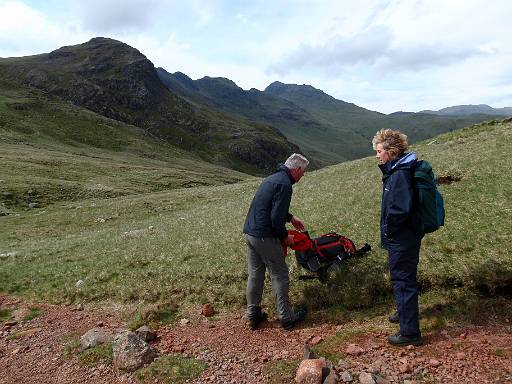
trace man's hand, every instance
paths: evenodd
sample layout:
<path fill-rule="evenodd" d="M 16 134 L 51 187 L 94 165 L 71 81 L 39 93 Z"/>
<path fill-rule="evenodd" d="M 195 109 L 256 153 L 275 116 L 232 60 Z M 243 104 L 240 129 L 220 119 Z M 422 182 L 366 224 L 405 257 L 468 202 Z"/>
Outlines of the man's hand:
<path fill-rule="evenodd" d="M 283 244 L 287 246 L 290 246 L 294 244 L 294 237 L 293 235 L 289 235 L 283 240 Z"/>
<path fill-rule="evenodd" d="M 281 241 L 281 243 L 283 251 L 283 256 L 286 257 L 288 253 L 288 246 L 290 246 L 294 244 L 294 239 L 293 235 L 289 235 Z"/>
<path fill-rule="evenodd" d="M 304 231 L 305 229 L 303 222 L 298 218 L 296 216 L 292 216 L 292 218 L 290 222 L 294 227 L 296 230 L 300 231 Z"/>

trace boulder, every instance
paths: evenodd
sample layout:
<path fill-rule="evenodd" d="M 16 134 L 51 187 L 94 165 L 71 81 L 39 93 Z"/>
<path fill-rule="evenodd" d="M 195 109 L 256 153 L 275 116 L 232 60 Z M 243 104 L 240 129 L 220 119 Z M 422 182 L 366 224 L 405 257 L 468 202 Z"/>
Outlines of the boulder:
<path fill-rule="evenodd" d="M 326 366 L 324 359 L 308 359 L 302 361 L 297 370 L 295 379 L 296 383 L 305 384 L 322 384 L 323 380 L 323 371 Z"/>
<path fill-rule="evenodd" d="M 115 336 L 113 344 L 113 364 L 117 369 L 127 371 L 134 371 L 140 367 L 153 361 L 156 356 L 156 354 L 145 341 L 138 337 L 136 333 L 128 331 L 125 331 Z"/>
<path fill-rule="evenodd" d="M 140 338 L 146 342 L 152 341 L 156 338 L 156 334 L 151 328 L 146 325 L 139 327 L 135 332 L 139 337 Z"/>
<path fill-rule="evenodd" d="M 98 328 L 93 328 L 88 331 L 80 337 L 80 341 L 82 349 L 83 350 L 94 347 L 96 346 L 113 340 L 113 334 L 106 330 Z"/>
<path fill-rule="evenodd" d="M 338 377 L 334 369 L 330 369 L 328 374 L 323 381 L 323 384 L 337 384 L 338 382 Z"/>

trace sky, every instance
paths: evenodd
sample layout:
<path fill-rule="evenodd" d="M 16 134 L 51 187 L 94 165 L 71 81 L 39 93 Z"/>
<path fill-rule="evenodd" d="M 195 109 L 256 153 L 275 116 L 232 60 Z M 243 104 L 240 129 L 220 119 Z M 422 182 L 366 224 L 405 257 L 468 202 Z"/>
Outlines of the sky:
<path fill-rule="evenodd" d="M 274 81 L 290 84 L 309 84 L 338 99 L 381 112 L 436 110 L 449 106 L 467 104 L 485 104 L 495 107 L 512 107 L 512 21 L 512 0 L 318 0 L 314 1 L 212 0 L 68 0 L 0 0 L 0 57 L 22 56 L 50 52 L 62 46 L 83 43 L 98 35 L 122 41 L 139 50 L 157 67 L 162 67 L 172 73 L 179 71 L 194 79 L 206 76 L 229 78 L 242 88 L 263 90 Z"/>

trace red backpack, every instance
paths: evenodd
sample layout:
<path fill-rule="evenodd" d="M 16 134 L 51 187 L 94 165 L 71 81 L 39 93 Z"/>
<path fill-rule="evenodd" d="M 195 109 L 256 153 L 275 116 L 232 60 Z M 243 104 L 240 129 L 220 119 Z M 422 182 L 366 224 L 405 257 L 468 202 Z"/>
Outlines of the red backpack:
<path fill-rule="evenodd" d="M 295 251 L 295 255 L 298 263 L 303 267 L 309 271 L 317 273 L 320 280 L 326 279 L 326 274 L 330 267 L 335 266 L 344 261 L 354 256 L 362 256 L 371 250 L 371 246 L 367 243 L 360 249 L 357 250 L 352 240 L 342 235 L 333 232 L 325 234 L 311 240 L 308 232 L 300 232 L 293 230 L 289 230 L 288 234 L 294 236 L 294 244 L 290 247 Z"/>

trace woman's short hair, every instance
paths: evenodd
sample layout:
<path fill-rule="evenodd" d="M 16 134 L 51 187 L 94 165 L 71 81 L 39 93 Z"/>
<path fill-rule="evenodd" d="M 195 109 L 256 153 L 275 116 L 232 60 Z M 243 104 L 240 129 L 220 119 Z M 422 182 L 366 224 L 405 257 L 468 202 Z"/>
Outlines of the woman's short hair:
<path fill-rule="evenodd" d="M 288 157 L 288 158 L 285 163 L 285 166 L 290 169 L 300 169 L 305 170 L 309 162 L 304 156 L 300 154 L 295 153 Z"/>
<path fill-rule="evenodd" d="M 400 155 L 404 153 L 408 149 L 409 145 L 407 140 L 407 136 L 401 132 L 389 129 L 382 129 L 377 132 L 372 141 L 373 148 L 375 151 L 378 144 L 382 144 L 383 149 L 388 152 L 391 158 L 395 158 Z"/>

